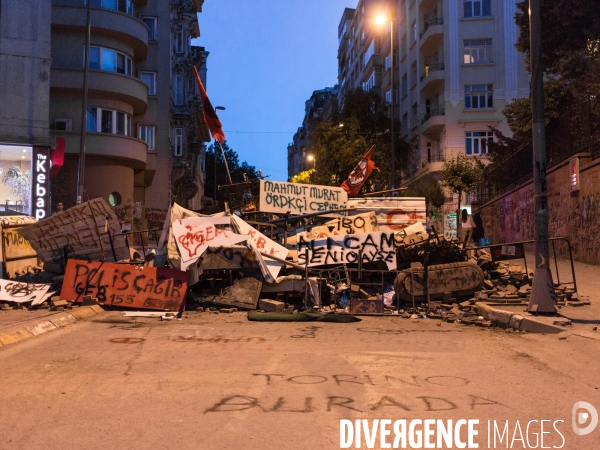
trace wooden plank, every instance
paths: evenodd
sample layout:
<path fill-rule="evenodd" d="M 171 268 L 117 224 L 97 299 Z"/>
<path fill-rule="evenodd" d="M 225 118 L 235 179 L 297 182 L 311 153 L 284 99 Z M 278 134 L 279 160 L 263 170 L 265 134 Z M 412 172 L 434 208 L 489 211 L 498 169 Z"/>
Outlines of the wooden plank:
<path fill-rule="evenodd" d="M 109 231 L 113 234 L 120 234 L 120 225 L 115 214 L 102 198 L 97 198 L 54 215 L 34 224 L 25 226 L 18 229 L 18 233 L 30 242 L 31 246 L 36 250 L 37 254 L 43 261 L 47 270 L 60 271 L 64 270 L 65 260 L 65 250 L 69 258 L 92 260 L 103 260 L 103 253 L 106 261 L 114 261 L 108 233 L 104 232 L 105 222 L 108 218 Z M 129 259 L 129 251 L 124 239 L 114 239 L 114 245 L 117 261 Z"/>
<path fill-rule="evenodd" d="M 61 292 L 61 299 L 79 303 L 83 301 L 83 297 L 87 295 L 97 298 L 101 305 L 141 309 L 146 309 L 170 311 L 179 311 L 184 301 L 188 287 L 188 273 L 177 270 L 160 268 L 76 260 L 70 259 L 67 264 L 65 275 Z"/>

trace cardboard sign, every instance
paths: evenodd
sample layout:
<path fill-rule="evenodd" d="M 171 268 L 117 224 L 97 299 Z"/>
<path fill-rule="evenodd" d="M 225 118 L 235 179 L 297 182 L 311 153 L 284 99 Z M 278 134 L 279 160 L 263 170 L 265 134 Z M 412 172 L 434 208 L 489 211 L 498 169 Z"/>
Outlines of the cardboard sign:
<path fill-rule="evenodd" d="M 160 268 L 108 263 L 85 261 L 70 259 L 67 265 L 61 293 L 61 299 L 76 302 L 82 302 L 84 296 L 89 295 L 98 299 L 99 303 L 103 305 L 142 309 L 148 309 L 170 311 L 179 311 L 184 301 L 188 287 L 188 273 L 177 270 Z"/>
<path fill-rule="evenodd" d="M 62 272 L 65 266 L 65 253 L 71 258 L 99 261 L 103 259 L 103 254 L 106 261 L 113 261 L 110 238 L 105 231 L 105 222 L 108 218 L 109 228 L 113 237 L 114 250 L 117 260 L 130 259 L 129 251 L 124 238 L 113 235 L 120 234 L 120 226 L 116 216 L 113 211 L 102 198 L 97 198 L 51 216 L 34 224 L 25 226 L 18 229 L 18 233 L 30 242 L 31 246 L 36 250 L 38 257 L 44 260 L 45 269 L 49 271 Z"/>
<path fill-rule="evenodd" d="M 396 252 L 394 244 L 394 232 L 374 232 L 372 233 L 363 233 L 327 238 L 322 240 L 310 241 L 298 240 L 298 259 L 300 264 L 304 264 L 307 257 L 306 251 L 308 250 L 308 266 L 315 266 L 337 264 L 348 264 L 357 263 L 360 257 L 363 263 L 382 261 L 386 262 L 388 269 L 392 270 L 396 269 Z"/>
<path fill-rule="evenodd" d="M 181 257 L 181 265 L 180 270 L 186 271 L 187 267 L 195 262 L 202 256 L 209 246 L 214 247 L 233 245 L 246 240 L 248 236 L 237 234 L 231 231 L 218 228 L 214 222 L 230 224 L 230 218 L 217 218 L 215 219 L 198 217 L 200 218 L 190 218 L 184 219 L 180 222 L 174 222 L 172 226 L 174 235 Z"/>
<path fill-rule="evenodd" d="M 50 286 L 46 284 L 38 284 L 18 282 L 8 280 L 0 279 L 0 300 L 4 301 L 20 303 L 35 302 L 43 298 Z"/>
<path fill-rule="evenodd" d="M 500 261 L 517 259 L 521 259 L 525 257 L 524 244 L 519 243 L 507 245 L 505 244 L 491 246 L 489 247 L 492 259 L 493 262 Z"/>
<path fill-rule="evenodd" d="M 349 216 L 370 211 L 374 211 L 377 217 L 377 222 L 381 231 L 400 231 L 413 224 L 420 222 L 425 226 L 426 216 L 426 204 L 424 198 L 417 197 L 413 198 L 409 197 L 384 197 L 380 198 L 349 199 L 347 208 L 357 208 L 356 212 L 350 212 Z"/>
<path fill-rule="evenodd" d="M 278 275 L 281 268 L 282 264 L 274 260 L 267 258 L 263 259 L 260 253 L 265 253 L 279 258 L 285 260 L 289 252 L 286 248 L 272 240 L 248 224 L 237 216 L 233 215 L 231 219 L 240 233 L 248 236 L 247 242 L 254 252 L 256 260 L 261 268 L 261 271 L 267 282 L 274 282 Z"/>
<path fill-rule="evenodd" d="M 338 209 L 345 209 L 348 199 L 347 193 L 344 189 L 337 187 L 324 186 L 261 180 L 260 183 L 260 210 L 263 212 L 269 212 L 285 214 L 289 212 L 293 215 L 299 215 Z"/>

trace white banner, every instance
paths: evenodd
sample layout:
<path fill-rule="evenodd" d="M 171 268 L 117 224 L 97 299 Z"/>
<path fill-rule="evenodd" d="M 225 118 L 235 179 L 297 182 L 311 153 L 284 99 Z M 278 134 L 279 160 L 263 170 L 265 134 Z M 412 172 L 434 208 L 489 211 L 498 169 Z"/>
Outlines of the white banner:
<path fill-rule="evenodd" d="M 340 264 L 350 264 L 357 263 L 360 257 L 363 263 L 382 261 L 386 263 L 389 270 L 396 270 L 396 255 L 393 232 L 373 232 L 331 237 L 325 239 L 310 241 L 304 240 L 300 237 L 297 243 L 299 264 L 304 264 L 308 255 L 308 266 L 314 266 Z"/>
<path fill-rule="evenodd" d="M 261 180 L 260 183 L 260 211 L 285 214 L 289 212 L 293 215 L 300 215 L 339 209 L 345 209 L 348 199 L 346 191 L 339 187 L 324 186 Z"/>
<path fill-rule="evenodd" d="M 24 303 L 32 301 L 36 304 L 44 297 L 50 286 L 46 284 L 38 284 L 18 282 L 8 280 L 0 279 L 0 300 L 19 303 Z"/>
<path fill-rule="evenodd" d="M 247 235 L 247 242 L 253 250 L 258 261 L 266 281 L 272 283 L 277 277 L 281 268 L 282 264 L 274 260 L 267 258 L 263 258 L 259 253 L 264 253 L 275 256 L 280 259 L 285 260 L 288 254 L 289 250 L 281 245 L 275 242 L 251 226 L 236 215 L 232 215 L 231 219 L 238 229 L 240 233 Z M 268 275 L 272 276 L 271 280 Z M 268 274 L 264 272 L 268 270 Z"/>
<path fill-rule="evenodd" d="M 180 221 L 176 221 L 172 223 L 174 237 L 181 256 L 181 265 L 180 270 L 185 271 L 187 267 L 197 261 L 202 256 L 209 246 L 214 247 L 233 245 L 247 240 L 249 236 L 237 234 L 232 231 L 217 228 L 215 224 L 230 224 L 229 218 L 220 218 L 198 217 L 196 218 L 187 218 Z"/>
<path fill-rule="evenodd" d="M 374 211 L 377 217 L 379 229 L 383 231 L 400 231 L 409 226 L 420 221 L 425 226 L 426 218 L 426 206 L 425 199 L 418 197 L 414 198 L 408 197 L 383 197 L 381 198 L 375 198 L 349 199 L 347 208 L 357 208 L 357 211 L 348 213 L 350 216 L 369 211 Z"/>

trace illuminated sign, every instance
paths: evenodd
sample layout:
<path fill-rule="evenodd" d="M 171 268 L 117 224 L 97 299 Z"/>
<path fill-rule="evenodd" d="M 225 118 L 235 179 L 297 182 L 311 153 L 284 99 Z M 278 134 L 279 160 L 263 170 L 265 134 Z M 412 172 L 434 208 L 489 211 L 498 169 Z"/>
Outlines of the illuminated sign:
<path fill-rule="evenodd" d="M 569 160 L 570 176 L 570 181 L 571 191 L 576 191 L 580 189 L 579 165 L 579 158 L 576 157 Z"/>
<path fill-rule="evenodd" d="M 33 186 L 32 187 L 32 214 L 37 220 L 41 220 L 45 218 L 49 215 L 49 176 L 50 162 L 47 148 L 41 147 L 34 147 L 32 158 Z"/>

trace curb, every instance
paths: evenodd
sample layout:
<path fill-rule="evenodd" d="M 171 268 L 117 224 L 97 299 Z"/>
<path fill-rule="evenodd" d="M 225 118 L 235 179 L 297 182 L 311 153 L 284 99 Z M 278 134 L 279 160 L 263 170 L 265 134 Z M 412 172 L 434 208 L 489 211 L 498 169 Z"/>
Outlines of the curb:
<path fill-rule="evenodd" d="M 525 316 L 508 311 L 497 309 L 483 303 L 477 302 L 475 305 L 479 314 L 487 320 L 491 321 L 494 325 L 503 328 L 511 328 L 515 330 L 524 331 L 534 333 L 541 333 L 556 334 L 566 331 L 561 327 L 545 323 L 539 320 L 534 316 Z"/>
<path fill-rule="evenodd" d="M 101 307 L 97 305 L 90 306 L 80 307 L 70 312 L 57 313 L 49 318 L 45 318 L 34 324 L 17 326 L 4 331 L 0 331 L 0 347 L 16 343 L 21 341 L 67 325 L 76 321 L 85 319 L 92 316 L 105 312 Z"/>

